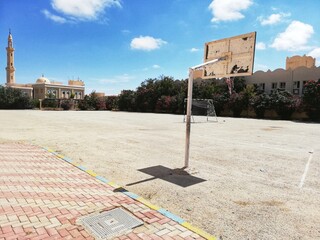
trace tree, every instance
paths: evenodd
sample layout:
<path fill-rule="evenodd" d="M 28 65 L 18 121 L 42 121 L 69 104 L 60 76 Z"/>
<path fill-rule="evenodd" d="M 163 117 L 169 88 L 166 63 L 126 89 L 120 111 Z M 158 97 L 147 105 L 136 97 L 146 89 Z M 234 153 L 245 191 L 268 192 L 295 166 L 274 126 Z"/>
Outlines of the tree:
<path fill-rule="evenodd" d="M 233 90 L 238 93 L 242 92 L 246 87 L 246 82 L 244 78 L 242 77 L 235 77 L 233 81 L 234 83 Z"/>
<path fill-rule="evenodd" d="M 270 105 L 282 119 L 290 119 L 290 118 L 292 114 L 296 109 L 297 103 L 297 99 L 295 99 L 291 93 L 278 89 L 273 91 L 270 95 Z"/>
<path fill-rule="evenodd" d="M 306 110 L 311 120 L 320 120 L 320 78 L 317 82 L 315 81 L 308 81 L 304 86 L 303 96 L 302 100 Z"/>
<path fill-rule="evenodd" d="M 215 109 L 217 115 L 220 115 L 224 108 L 226 103 L 227 103 L 230 96 L 229 97 L 229 93 L 225 92 L 226 93 L 214 93 L 212 96 L 213 102 Z"/>
<path fill-rule="evenodd" d="M 136 109 L 136 92 L 131 90 L 123 90 L 119 96 L 118 99 L 118 106 L 119 110 L 124 111 L 135 111 Z"/>
<path fill-rule="evenodd" d="M 270 105 L 270 99 L 269 95 L 268 95 L 264 93 L 253 96 L 250 100 L 250 104 L 254 110 L 255 114 L 256 114 L 257 118 L 264 118 L 264 116 L 266 109 L 268 109 Z"/>
<path fill-rule="evenodd" d="M 24 93 L 19 89 L 18 89 L 7 87 L 0 86 L 0 109 L 29 109 L 34 107 L 32 99 Z"/>
<path fill-rule="evenodd" d="M 82 110 L 105 110 L 106 108 L 106 104 L 104 98 L 99 97 L 94 90 L 89 95 L 85 95 L 84 98 L 85 99 L 80 100 L 78 104 L 78 108 Z"/>
<path fill-rule="evenodd" d="M 119 97 L 117 96 L 107 96 L 105 99 L 106 105 L 106 109 L 109 110 L 118 109 L 118 103 Z"/>
<path fill-rule="evenodd" d="M 243 93 L 239 93 L 233 92 L 235 93 L 232 93 L 229 99 L 228 104 L 229 108 L 232 110 L 234 118 L 235 117 L 240 117 L 242 110 L 246 110 L 247 108 L 247 102 L 245 97 Z"/>

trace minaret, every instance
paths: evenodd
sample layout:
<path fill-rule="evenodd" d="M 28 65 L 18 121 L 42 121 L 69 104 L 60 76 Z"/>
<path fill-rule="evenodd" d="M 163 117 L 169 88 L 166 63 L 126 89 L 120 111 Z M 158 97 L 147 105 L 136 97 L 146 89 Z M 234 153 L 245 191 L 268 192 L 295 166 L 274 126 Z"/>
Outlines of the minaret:
<path fill-rule="evenodd" d="M 7 65 L 6 69 L 7 81 L 7 85 L 10 85 L 15 84 L 15 78 L 14 57 L 14 51 L 12 37 L 11 32 L 9 29 L 8 43 L 8 47 L 6 48 L 7 52 Z"/>

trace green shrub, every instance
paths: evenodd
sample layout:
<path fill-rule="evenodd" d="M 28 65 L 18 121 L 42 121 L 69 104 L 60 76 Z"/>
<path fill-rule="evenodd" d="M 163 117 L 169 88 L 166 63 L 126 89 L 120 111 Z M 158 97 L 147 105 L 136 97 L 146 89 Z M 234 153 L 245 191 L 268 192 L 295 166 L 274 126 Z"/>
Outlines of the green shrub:
<path fill-rule="evenodd" d="M 270 99 L 269 95 L 268 95 L 264 93 L 257 95 L 253 96 L 250 100 L 250 104 L 254 110 L 255 114 L 256 114 L 257 118 L 264 118 L 264 114 L 266 110 L 270 107 Z"/>
<path fill-rule="evenodd" d="M 117 110 L 119 108 L 118 105 L 118 96 L 107 96 L 105 99 L 106 105 L 106 109 L 109 110 Z"/>
<path fill-rule="evenodd" d="M 276 112 L 281 118 L 286 120 L 290 118 L 292 114 L 297 108 L 297 99 L 290 93 L 289 92 L 278 89 L 273 91 L 270 95 L 270 104 L 271 108 L 275 110 Z"/>
<path fill-rule="evenodd" d="M 42 107 L 45 108 L 58 108 L 59 106 L 59 100 L 55 99 L 51 99 L 47 98 L 43 100 L 42 103 Z"/>
<path fill-rule="evenodd" d="M 242 111 L 247 109 L 247 102 L 244 94 L 242 93 L 234 93 L 236 92 L 232 93 L 229 99 L 228 103 L 228 107 L 232 110 L 233 114 L 233 117 L 240 117 L 240 115 Z"/>
<path fill-rule="evenodd" d="M 228 101 L 229 97 L 229 95 L 226 91 L 226 93 L 216 93 L 212 95 L 213 102 L 215 109 L 216 114 L 219 115 L 220 115 L 220 114 L 224 109 L 225 105 Z"/>
<path fill-rule="evenodd" d="M 311 120 L 320 120 L 320 80 L 316 81 L 309 81 L 304 85 L 303 98 L 302 97 L 303 104 L 308 115 Z"/>
<path fill-rule="evenodd" d="M 19 89 L 18 89 L 7 87 L 0 86 L 0 109 L 30 109 L 34 107 L 32 99 L 24 93 Z"/>
<path fill-rule="evenodd" d="M 69 99 L 67 100 L 62 100 L 61 104 L 61 108 L 63 108 L 63 110 L 68 110 L 72 109 L 74 105 L 73 100 Z"/>

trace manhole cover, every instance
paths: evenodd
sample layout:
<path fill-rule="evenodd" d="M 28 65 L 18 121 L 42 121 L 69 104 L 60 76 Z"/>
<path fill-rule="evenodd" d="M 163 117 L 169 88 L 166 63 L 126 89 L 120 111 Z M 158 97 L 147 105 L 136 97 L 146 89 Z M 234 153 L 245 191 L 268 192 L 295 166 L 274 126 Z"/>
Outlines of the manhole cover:
<path fill-rule="evenodd" d="M 116 235 L 118 235 L 136 227 L 143 225 L 143 222 L 141 221 L 124 210 L 120 208 L 116 208 L 116 209 L 88 216 L 81 219 L 82 224 L 98 238 L 107 239 Z"/>

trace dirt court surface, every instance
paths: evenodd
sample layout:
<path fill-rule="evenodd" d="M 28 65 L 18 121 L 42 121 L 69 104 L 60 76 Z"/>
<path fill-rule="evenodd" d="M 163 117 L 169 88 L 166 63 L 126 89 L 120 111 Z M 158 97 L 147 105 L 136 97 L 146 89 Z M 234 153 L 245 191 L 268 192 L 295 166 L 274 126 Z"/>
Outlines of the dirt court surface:
<path fill-rule="evenodd" d="M 280 121 L 225 118 L 218 118 L 218 122 L 205 122 L 197 116 L 191 128 L 190 168 L 186 171 L 179 170 L 184 164 L 185 124 L 181 115 L 173 115 L 98 111 L 94 112 L 76 111 L 38 111 L 34 110 L 16 111 L 1 110 L 0 115 L 0 142 L 26 142 L 50 148 L 74 160 L 108 179 L 149 200 L 154 204 L 163 207 L 221 239 L 320 239 L 320 124 Z"/>

